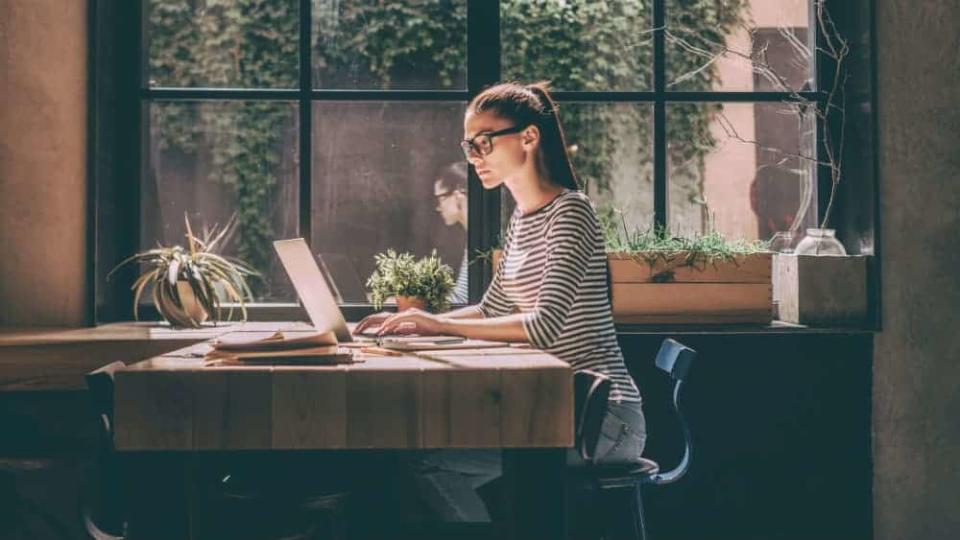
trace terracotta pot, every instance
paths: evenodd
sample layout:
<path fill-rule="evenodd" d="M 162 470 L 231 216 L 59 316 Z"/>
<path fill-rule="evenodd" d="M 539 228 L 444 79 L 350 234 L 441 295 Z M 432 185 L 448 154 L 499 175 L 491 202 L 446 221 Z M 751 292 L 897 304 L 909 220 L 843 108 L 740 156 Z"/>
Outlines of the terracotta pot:
<path fill-rule="evenodd" d="M 209 315 L 201 304 L 197 299 L 190 284 L 185 281 L 181 280 L 177 282 L 177 289 L 180 301 L 184 311 L 193 320 L 201 323 L 207 320 Z"/>
<path fill-rule="evenodd" d="M 413 296 L 397 296 L 396 299 L 397 307 L 398 311 L 404 311 L 411 308 L 417 308 L 422 310 L 426 310 L 426 303 L 422 298 Z"/>

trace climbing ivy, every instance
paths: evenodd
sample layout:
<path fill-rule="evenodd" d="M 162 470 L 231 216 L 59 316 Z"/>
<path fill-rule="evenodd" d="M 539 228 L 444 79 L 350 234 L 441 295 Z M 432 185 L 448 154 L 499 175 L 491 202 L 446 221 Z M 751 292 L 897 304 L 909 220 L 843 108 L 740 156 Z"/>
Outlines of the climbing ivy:
<path fill-rule="evenodd" d="M 313 83 L 322 88 L 464 88 L 466 69 L 466 2 L 462 0 L 313 0 Z M 150 0 L 148 5 L 149 83 L 161 87 L 267 88 L 298 88 L 298 0 Z M 502 78 L 526 81 L 546 79 L 558 90 L 651 90 L 652 44 L 650 0 L 501 0 Z M 265 206 L 276 195 L 282 152 L 291 150 L 284 136 L 295 119 L 292 107 L 269 102 L 187 104 L 174 102 L 153 105 L 150 119 L 159 149 L 194 154 L 210 152 L 210 179 L 232 188 L 237 216 L 237 254 L 259 270 L 268 268 L 270 241 L 275 236 Z M 650 161 L 649 117 L 641 107 L 571 105 L 561 112 L 570 145 L 578 147 L 572 159 L 582 180 L 592 192 L 609 190 L 610 173 L 622 132 L 636 134 L 632 150 L 645 164 Z M 747 0 L 669 0 L 670 23 L 703 33 L 704 38 L 718 42 L 744 19 Z M 671 163 L 697 163 L 716 145 L 708 127 L 717 105 L 678 107 L 667 126 Z M 666 60 L 676 74 L 700 69 L 702 60 L 669 47 Z M 717 69 L 710 65 L 684 84 L 686 88 L 708 89 L 717 81 Z"/>

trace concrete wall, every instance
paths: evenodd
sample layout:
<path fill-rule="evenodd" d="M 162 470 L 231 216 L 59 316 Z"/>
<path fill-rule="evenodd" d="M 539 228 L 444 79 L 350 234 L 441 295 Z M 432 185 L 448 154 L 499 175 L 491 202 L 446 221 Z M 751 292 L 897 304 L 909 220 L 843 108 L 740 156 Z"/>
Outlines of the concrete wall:
<path fill-rule="evenodd" d="M 955 0 L 881 0 L 877 1 L 879 157 L 883 332 L 876 337 L 874 372 L 874 507 L 875 539 L 882 540 L 935 539 L 960 538 L 960 337 L 958 270 L 960 266 L 960 101 L 956 98 L 960 92 L 960 3 Z"/>
<path fill-rule="evenodd" d="M 74 326 L 84 324 L 86 311 L 86 99 L 87 2 L 83 0 L 0 0 L 0 183 L 0 326 Z"/>

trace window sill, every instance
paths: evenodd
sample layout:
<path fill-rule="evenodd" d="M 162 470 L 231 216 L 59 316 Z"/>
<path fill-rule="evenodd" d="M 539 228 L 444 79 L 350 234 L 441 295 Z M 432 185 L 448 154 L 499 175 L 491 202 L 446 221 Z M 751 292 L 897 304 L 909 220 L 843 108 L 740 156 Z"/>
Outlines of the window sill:
<path fill-rule="evenodd" d="M 877 333 L 877 329 L 864 326 L 848 327 L 814 327 L 779 321 L 774 321 L 768 325 L 747 324 L 715 325 L 653 325 L 631 324 L 616 324 L 617 335 L 747 335 L 752 334 L 769 335 L 784 334 L 788 335 L 809 334 L 854 335 Z"/>

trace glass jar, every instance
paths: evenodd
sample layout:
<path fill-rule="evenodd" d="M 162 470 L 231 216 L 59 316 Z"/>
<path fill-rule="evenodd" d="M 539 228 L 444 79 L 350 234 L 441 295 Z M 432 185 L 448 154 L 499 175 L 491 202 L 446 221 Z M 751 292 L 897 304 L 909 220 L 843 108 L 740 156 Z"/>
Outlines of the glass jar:
<path fill-rule="evenodd" d="M 806 235 L 797 245 L 795 249 L 795 254 L 800 255 L 847 255 L 846 251 L 842 244 L 835 238 L 835 229 L 829 229 L 809 228 Z"/>
<path fill-rule="evenodd" d="M 778 231 L 771 238 L 768 245 L 769 250 L 775 253 L 781 253 L 788 254 L 793 253 L 794 249 L 793 245 L 794 239 L 794 234 L 790 231 Z"/>

